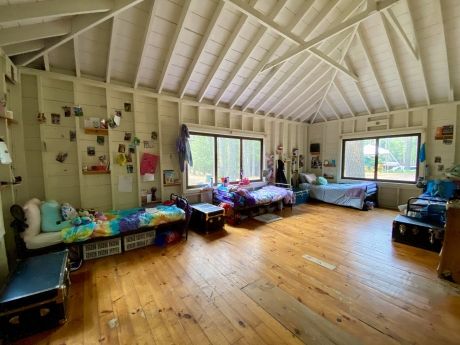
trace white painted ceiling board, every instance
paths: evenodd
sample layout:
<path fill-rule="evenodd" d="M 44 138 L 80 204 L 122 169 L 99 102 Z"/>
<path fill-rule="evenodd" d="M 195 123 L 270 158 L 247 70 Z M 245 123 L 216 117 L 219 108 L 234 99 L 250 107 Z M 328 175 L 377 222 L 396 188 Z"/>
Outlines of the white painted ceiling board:
<path fill-rule="evenodd" d="M 249 16 L 221 64 L 216 65 L 242 14 L 238 8 L 230 4 L 225 5 L 205 45 L 201 42 L 204 34 L 209 31 L 209 25 L 220 0 L 192 0 L 163 82 L 164 89 L 170 94 L 179 95 L 184 79 L 188 79 L 184 93 L 197 99 L 215 65 L 215 75 L 210 80 L 204 98 L 210 102 L 218 95 L 223 106 L 231 105 L 240 108 L 259 109 L 262 114 L 269 111 L 281 118 L 298 105 L 305 89 L 317 80 L 322 68 L 308 75 L 318 60 L 313 58 L 295 68 L 296 58 L 290 59 L 274 70 L 258 73 L 264 61 L 271 62 L 298 44 L 280 38 L 275 30 L 268 28 L 258 42 L 253 44 L 262 22 L 276 8 L 278 13 L 272 20 L 284 30 L 288 30 L 301 39 L 312 39 L 328 30 L 354 6 L 361 5 L 356 14 L 366 9 L 363 0 L 244 0 L 262 14 L 261 20 Z M 390 109 L 406 108 L 406 104 L 401 84 L 405 87 L 408 106 L 427 104 L 426 83 L 430 102 L 434 104 L 450 100 L 450 87 L 452 87 L 454 100 L 460 99 L 460 0 L 399 0 L 392 6 L 390 16 L 394 16 L 396 24 L 390 18 L 387 30 L 395 59 L 378 14 L 360 23 L 360 32 L 369 52 L 369 58 L 374 66 L 378 82 L 374 78 L 373 72 L 358 40 L 352 43 L 347 55 L 350 67 L 357 76 L 362 96 L 373 112 L 386 111 L 379 84 Z M 120 83 L 131 85 L 138 73 L 138 86 L 153 89 L 157 86 L 165 61 L 185 0 L 156 0 L 158 9 L 154 14 L 150 32 L 145 35 L 152 1 L 143 1 L 119 13 L 110 63 L 111 78 Z M 107 21 L 79 34 L 77 45 L 81 75 L 99 79 L 105 76 L 111 29 L 111 23 Z M 47 54 L 52 69 L 76 74 L 73 42 L 55 48 Z M 332 87 L 327 99 L 331 106 L 323 104 L 315 120 L 336 118 L 335 111 L 342 117 L 351 116 L 340 94 Z M 339 73 L 336 82 L 356 114 L 368 113 L 356 86 L 348 78 Z M 0 42 L 5 27 L 26 27 L 51 21 L 47 19 L 26 19 L 0 26 Z M 410 46 L 417 50 L 415 33 L 411 21 L 412 16 L 416 31 L 422 63 L 416 60 Z M 71 21 L 80 17 L 98 15 L 96 14 L 54 17 L 53 20 Z M 192 73 L 186 74 L 201 44 L 203 48 Z M 0 6 L 31 2 L 34 0 L 0 0 Z M 313 104 L 324 95 L 318 93 L 318 97 L 312 99 L 301 108 L 312 106 L 309 112 L 317 112 Z M 43 59 L 39 59 L 29 66 L 44 69 Z M 329 38 L 318 48 L 324 52 L 333 39 Z M 339 48 L 328 56 L 338 62 Z M 13 58 L 19 61 L 28 61 L 21 54 Z M 50 46 L 51 38 L 43 38 L 45 46 Z M 442 3 L 442 18 L 439 12 L 438 1 Z M 255 45 L 249 54 L 247 50 L 251 44 Z M 32 42 L 40 37 L 31 35 Z M 307 52 L 298 59 L 309 57 Z M 410 3 L 410 12 L 405 1 Z"/>

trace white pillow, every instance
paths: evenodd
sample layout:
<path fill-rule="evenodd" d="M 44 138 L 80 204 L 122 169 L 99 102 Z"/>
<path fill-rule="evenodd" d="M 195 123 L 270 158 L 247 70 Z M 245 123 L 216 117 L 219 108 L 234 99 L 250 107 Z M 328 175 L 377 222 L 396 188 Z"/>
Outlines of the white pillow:
<path fill-rule="evenodd" d="M 315 183 L 317 178 L 315 174 L 311 173 L 309 174 L 305 174 L 305 177 L 308 183 L 312 184 Z"/>
<path fill-rule="evenodd" d="M 39 199 L 33 198 L 25 203 L 24 207 L 23 207 L 25 214 L 26 219 L 26 223 L 28 226 L 22 234 L 24 240 L 31 238 L 40 234 L 41 230 L 41 224 L 40 205 L 41 203 Z"/>

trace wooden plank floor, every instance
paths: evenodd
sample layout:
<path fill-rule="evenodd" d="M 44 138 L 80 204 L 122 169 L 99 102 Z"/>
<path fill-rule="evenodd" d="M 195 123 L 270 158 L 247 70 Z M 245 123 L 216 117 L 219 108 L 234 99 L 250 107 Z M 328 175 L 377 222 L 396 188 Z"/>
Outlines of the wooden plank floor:
<path fill-rule="evenodd" d="M 438 279 L 436 275 L 438 256 L 434 253 L 391 242 L 391 224 L 396 212 L 378 209 L 366 212 L 317 203 L 310 203 L 285 211 L 283 220 L 266 225 L 250 220 L 238 228 L 226 226 L 226 233 L 203 236 L 192 233 L 188 241 L 163 249 L 150 247 L 86 263 L 83 268 L 72 274 L 69 321 L 60 328 L 23 340 L 20 344 L 285 344 L 302 344 L 299 340 L 241 290 L 245 286 L 259 279 L 269 280 L 303 304 L 364 344 L 460 344 L 460 287 Z M 332 271 L 301 256 L 306 254 L 336 266 Z"/>

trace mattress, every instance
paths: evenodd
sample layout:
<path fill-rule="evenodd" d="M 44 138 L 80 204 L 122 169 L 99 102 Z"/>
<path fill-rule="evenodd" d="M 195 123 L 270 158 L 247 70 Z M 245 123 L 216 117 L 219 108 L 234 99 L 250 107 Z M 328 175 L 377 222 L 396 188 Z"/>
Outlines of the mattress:
<path fill-rule="evenodd" d="M 245 207 L 268 204 L 282 200 L 285 204 L 294 204 L 294 194 L 292 190 L 287 189 L 270 185 L 269 185 L 253 191 L 250 191 L 244 188 L 239 188 L 235 191 L 230 191 L 225 187 L 221 187 L 214 191 L 214 199 L 219 202 L 223 202 L 229 204 L 232 208 Z"/>
<path fill-rule="evenodd" d="M 358 209 L 363 209 L 365 197 L 377 193 L 377 184 L 374 182 L 361 182 L 357 183 L 330 183 L 326 185 L 317 185 L 306 183 L 299 184 L 299 189 L 308 190 L 310 197 L 321 201 L 333 204 L 350 207 Z"/>

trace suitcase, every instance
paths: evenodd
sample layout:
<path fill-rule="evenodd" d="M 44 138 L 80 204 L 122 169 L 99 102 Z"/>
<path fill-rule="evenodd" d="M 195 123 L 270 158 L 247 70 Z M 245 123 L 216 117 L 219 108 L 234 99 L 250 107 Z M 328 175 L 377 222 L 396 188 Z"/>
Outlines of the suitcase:
<path fill-rule="evenodd" d="M 66 321 L 67 313 L 67 299 L 70 282 L 68 263 L 68 250 L 56 252 L 28 258 L 20 262 L 7 283 L 0 296 L 0 338 L 11 341 L 52 328 Z"/>
<path fill-rule="evenodd" d="M 213 231 L 217 231 L 223 228 L 225 221 L 224 213 L 224 209 L 221 207 L 206 203 L 200 203 L 198 204 L 191 205 L 192 209 L 192 214 L 190 224 L 191 228 L 198 232 L 203 232 L 208 233 Z"/>
<path fill-rule="evenodd" d="M 394 241 L 425 249 L 436 252 L 440 252 L 443 243 L 444 233 L 444 229 L 441 225 L 434 223 L 429 223 L 421 221 L 416 218 L 400 215 L 398 215 L 393 222 L 392 237 Z"/>

